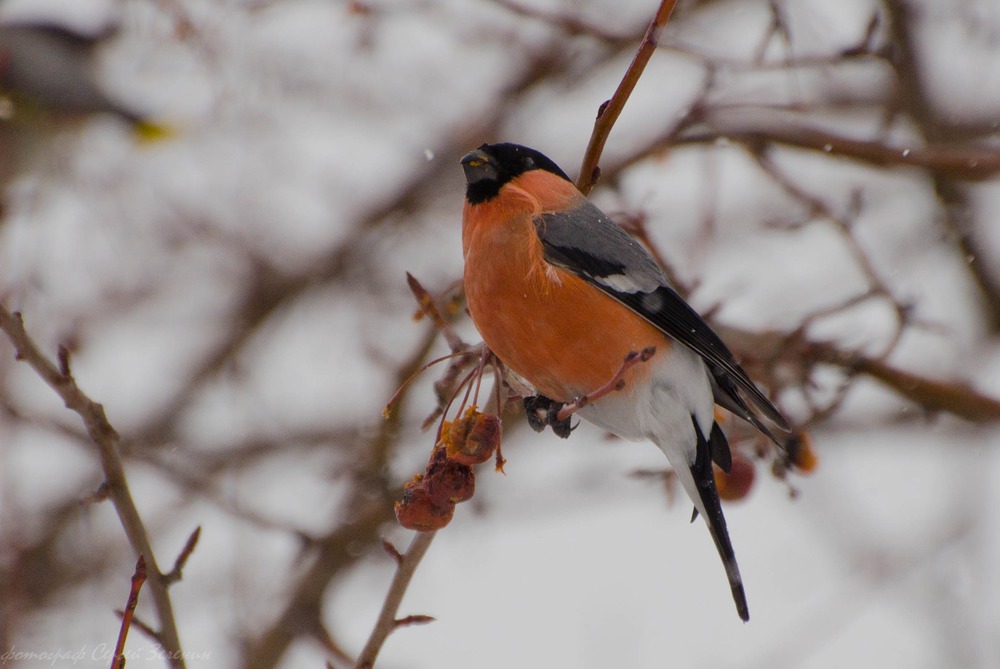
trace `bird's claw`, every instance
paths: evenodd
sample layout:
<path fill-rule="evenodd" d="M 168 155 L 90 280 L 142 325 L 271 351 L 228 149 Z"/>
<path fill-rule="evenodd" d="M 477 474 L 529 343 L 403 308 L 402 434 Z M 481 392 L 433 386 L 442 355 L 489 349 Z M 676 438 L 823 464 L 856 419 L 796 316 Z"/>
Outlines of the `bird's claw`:
<path fill-rule="evenodd" d="M 557 417 L 565 405 L 542 395 L 534 395 L 523 399 L 528 424 L 535 432 L 543 432 L 546 426 L 551 427 L 554 433 L 561 438 L 568 438 L 574 428 L 571 424 L 568 417 L 561 420 Z"/>

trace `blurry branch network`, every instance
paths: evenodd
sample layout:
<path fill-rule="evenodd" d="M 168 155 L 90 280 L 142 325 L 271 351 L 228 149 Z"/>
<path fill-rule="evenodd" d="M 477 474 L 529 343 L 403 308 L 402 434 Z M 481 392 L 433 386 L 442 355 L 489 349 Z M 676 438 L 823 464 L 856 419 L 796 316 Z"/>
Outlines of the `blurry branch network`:
<path fill-rule="evenodd" d="M 916 308 L 886 282 L 855 232 L 865 198 L 860 188 L 840 210 L 813 193 L 782 170 L 776 156 L 783 149 L 802 150 L 853 162 L 862 168 L 910 170 L 926 174 L 936 189 L 944 221 L 964 263 L 978 286 L 994 328 L 1000 328 L 1000 286 L 985 259 L 990 255 L 981 247 L 970 212 L 975 210 L 963 185 L 995 179 L 1000 172 L 1000 148 L 981 140 L 996 133 L 995 124 L 955 121 L 936 115 L 923 83 L 915 36 L 916 10 L 902 0 L 888 0 L 871 17 L 855 44 L 829 56 L 787 57 L 775 63 L 764 60 L 775 40 L 780 40 L 790 55 L 795 37 L 782 3 L 770 2 L 772 17 L 752 63 L 707 56 L 679 42 L 668 46 L 703 65 L 704 76 L 702 90 L 670 127 L 641 146 L 636 153 L 598 171 L 589 150 L 604 143 L 598 131 L 608 109 L 618 109 L 613 99 L 602 106 L 580 178 L 581 189 L 591 186 L 598 175 L 613 184 L 628 167 L 680 147 L 742 146 L 764 174 L 805 210 L 809 224 L 823 221 L 837 231 L 869 288 L 837 305 L 804 316 L 801 326 L 789 332 L 754 333 L 716 325 L 757 378 L 766 380 L 773 393 L 797 389 L 802 392 L 812 412 L 798 421 L 803 428 L 817 424 L 837 410 L 858 376 L 867 376 L 930 413 L 944 412 L 979 423 L 1000 420 L 1000 402 L 962 382 L 932 379 L 894 367 L 888 360 L 909 326 L 941 331 L 942 327 L 919 320 Z M 819 108 L 819 103 L 759 105 L 720 104 L 715 98 L 722 88 L 720 73 L 780 69 L 791 73 L 854 61 L 886 64 L 900 84 L 880 91 L 884 129 L 882 136 L 863 140 L 819 125 L 807 116 Z M 845 312 L 869 300 L 880 300 L 895 313 L 895 332 L 877 355 L 840 349 L 835 342 L 811 341 L 807 328 L 818 320 Z M 673 283 L 684 293 L 691 291 L 657 247 L 646 229 L 644 215 L 631 214 L 625 224 L 650 247 Z M 823 365 L 842 369 L 845 378 L 831 397 L 816 398 L 812 372 Z M 505 0 L 499 3 L 572 34 L 583 32 L 588 24 L 524 8 Z M 889 125 L 901 121 L 915 123 L 924 142 L 892 140 Z M 837 104 L 856 111 L 873 104 L 860 90 L 858 100 L 835 100 Z M 589 33 L 597 40 L 608 41 L 608 34 L 602 29 Z M 624 80 L 618 92 L 632 90 Z M 710 218 L 703 235 L 712 235 Z M 807 223 L 787 224 L 789 230 Z"/>
<path fill-rule="evenodd" d="M 930 327 L 878 267 L 856 233 L 863 193 L 842 204 L 813 192 L 782 168 L 781 154 L 801 151 L 857 167 L 858 171 L 889 170 L 927 182 L 938 200 L 943 245 L 965 258 L 995 332 L 1000 330 L 1000 284 L 975 231 L 977 205 L 968 188 L 1000 173 L 1000 152 L 986 140 L 997 133 L 989 122 L 955 120 L 936 111 L 926 87 L 916 3 L 883 0 L 859 29 L 857 43 L 831 54 L 795 55 L 795 32 L 781 2 L 766 2 L 773 14 L 750 61 L 707 54 L 672 37 L 657 45 L 664 23 L 654 19 L 615 95 L 600 110 L 580 178 L 585 190 L 600 176 L 602 186 L 613 189 L 628 168 L 681 148 L 709 156 L 717 150 L 742 150 L 796 207 L 814 220 L 783 225 L 825 225 L 835 229 L 866 281 L 863 292 L 811 315 L 789 331 L 753 332 L 712 323 L 754 378 L 764 380 L 773 394 L 802 391 L 810 414 L 799 417 L 800 428 L 817 426 L 838 409 L 856 378 L 869 377 L 929 413 L 946 412 L 972 421 L 995 422 L 1000 416 L 998 401 L 960 381 L 934 379 L 903 369 L 890 358 L 901 332 L 910 327 Z M 382 532 L 394 520 L 392 503 L 405 493 L 386 474 L 405 438 L 404 407 L 411 399 L 409 386 L 401 392 L 388 419 L 372 429 L 368 424 L 251 437 L 216 450 L 189 448 L 183 422 L 208 386 L 231 372 L 255 338 L 313 290 L 332 286 L 349 292 L 353 276 L 379 277 L 371 244 L 436 210 L 427 196 L 451 181 L 459 157 L 471 146 L 510 130 L 512 117 L 540 90 L 567 90 L 580 84 L 569 39 L 585 41 L 590 68 L 609 66 L 636 49 L 636 35 L 577 18 L 568 10 L 549 13 L 517 0 L 493 0 L 512 14 L 551 27 L 547 44 L 532 43 L 527 60 L 511 59 L 509 78 L 496 91 L 484 115 L 427 142 L 438 156 L 355 218 L 338 243 L 313 261 L 289 270 L 247 250 L 249 268 L 236 300 L 204 347 L 189 362 L 190 372 L 123 445 L 97 404 L 87 401 L 79 405 L 89 435 L 93 426 L 99 453 L 113 455 L 111 474 L 88 501 L 107 499 L 130 508 L 122 521 L 135 552 L 151 559 L 147 541 L 133 541 L 135 505 L 111 479 L 124 478 L 121 459 L 148 463 L 192 498 L 207 500 L 256 527 L 288 533 L 302 543 L 301 556 L 280 586 L 283 598 L 274 614 L 264 613 L 242 645 L 244 666 L 267 669 L 280 665 L 296 640 L 320 643 L 338 667 L 373 662 L 388 635 L 400 625 L 427 622 L 427 616 L 397 616 L 400 599 L 434 533 L 418 533 L 404 556 L 392 550 L 398 569 L 371 638 L 356 660 L 340 646 L 325 620 L 332 593 L 360 563 L 384 557 Z M 329 527 L 313 532 L 228 507 L 219 480 L 270 457 L 286 455 L 294 448 L 326 453 L 349 464 L 336 468 L 343 500 Z M 634 153 L 610 163 L 599 159 L 617 114 L 654 49 L 677 53 L 702 67 L 703 87 L 683 113 L 649 129 L 648 139 L 632 144 Z M 733 103 L 725 87 L 728 76 L 743 73 L 785 74 L 793 83 L 802 72 L 835 73 L 840 65 L 881 67 L 893 79 L 862 90 L 826 89 L 828 96 L 789 102 Z M 871 300 L 889 306 L 897 322 L 890 340 L 857 352 L 811 335 L 810 325 Z M 53 564 L 79 511 L 78 495 L 51 508 L 29 545 L 22 546 L 13 567 L 3 566 L 3 577 Z M 395 388 L 428 363 L 441 336 L 457 351 L 448 328 L 430 326 L 400 361 L 385 369 Z M 101 578 L 101 555 L 88 562 L 50 571 L 30 605 L 40 608 L 76 583 Z M 225 55 L 198 18 L 174 0 L 155 3 L 174 18 L 177 36 L 214 60 Z M 443 416 L 450 390 L 483 358 L 474 345 L 453 358 L 436 386 L 437 407 L 430 424 Z M 33 347 L 22 358 L 35 360 L 57 392 L 77 391 L 65 353 L 55 366 Z M 647 231 L 642 213 L 627 212 L 635 232 L 648 243 L 681 293 L 695 289 L 697 282 L 678 273 Z M 860 115 L 880 130 L 856 137 L 839 125 L 822 125 L 830 112 Z M 158 603 L 184 566 L 181 557 L 167 574 L 151 568 L 146 592 Z M 839 369 L 844 379 L 832 396 L 815 392 L 817 369 Z M 388 10 L 353 2 L 371 33 Z M 4 330 L 14 342 L 28 337 L 18 316 L 3 311 Z M 5 419 L 29 424 L 34 418 L 0 396 L 0 414 Z M 135 618 L 131 625 L 169 645 L 168 622 L 155 631 Z M 673 21 L 722 3 L 682 3 Z M 42 422 L 41 428 L 70 438 L 89 439 L 64 426 Z M 711 241 L 715 213 L 706 201 L 702 237 Z M 20 578 L 0 578 L 0 593 L 18 592 Z M 0 641 L 6 648 L 14 618 L 0 621 Z M 917 129 L 918 138 L 891 131 L 897 126 Z M 777 46 L 784 49 L 779 59 L 769 58 Z M 670 12 L 663 1 L 656 17 Z"/>
<path fill-rule="evenodd" d="M 915 320 L 913 307 L 895 294 L 853 232 L 863 201 L 859 191 L 842 213 L 794 181 L 771 157 L 771 148 L 781 146 L 811 150 L 857 161 L 868 166 L 914 168 L 972 182 L 992 178 L 1000 169 L 1000 152 L 980 145 L 933 145 L 901 148 L 885 140 L 857 140 L 799 122 L 751 125 L 730 120 L 724 110 L 712 111 L 711 96 L 717 83 L 716 65 L 706 61 L 706 77 L 702 95 L 662 139 L 647 144 L 641 158 L 680 145 L 713 143 L 721 139 L 743 144 L 760 169 L 806 210 L 810 219 L 825 221 L 836 229 L 868 284 L 867 290 L 839 305 L 805 317 L 801 327 L 789 333 L 730 332 L 728 339 L 776 394 L 790 385 L 776 370 L 798 369 L 794 385 L 801 388 L 811 410 L 789 442 L 788 453 L 775 458 L 774 472 L 781 477 L 790 466 L 807 473 L 816 465 L 807 430 L 840 407 L 855 376 L 865 374 L 929 411 L 945 411 L 973 421 L 1000 420 L 1000 403 L 962 384 L 935 381 L 893 368 L 887 361 L 908 325 L 930 326 Z M 395 615 L 406 587 L 434 532 L 450 520 L 454 503 L 466 497 L 448 499 L 440 512 L 430 513 L 435 503 L 426 501 L 451 452 L 447 444 L 450 424 L 445 421 L 426 473 L 407 484 L 402 505 L 397 505 L 397 515 L 404 526 L 420 530 L 406 554 L 397 557 L 399 566 L 376 625 L 356 667 L 370 668 L 389 633 L 402 623 Z M 834 343 L 811 341 L 806 330 L 812 321 L 856 307 L 867 300 L 883 300 L 897 317 L 894 333 L 877 356 L 842 351 Z M 609 134 L 656 47 L 675 3 L 663 0 L 613 98 L 601 104 L 577 184 L 587 194 L 601 176 L 599 160 Z M 452 364 L 436 387 L 440 406 L 424 425 L 447 413 L 453 395 L 483 374 L 485 357 L 480 357 L 480 365 L 462 379 L 462 371 L 473 363 L 472 350 L 488 355 L 461 342 L 437 312 L 433 300 L 412 276 L 408 278 L 425 314 L 431 317 L 451 347 Z M 570 17 L 540 12 L 508 0 L 496 0 L 511 11 L 545 21 L 572 35 L 588 33 L 605 42 L 616 42 L 614 35 Z M 846 378 L 830 400 L 813 400 L 811 375 L 821 364 L 842 368 Z M 884 57 L 873 48 L 877 17 L 871 21 L 858 46 L 840 55 L 845 58 Z M 760 52 L 762 58 L 768 40 L 778 37 L 790 44 L 791 34 L 779 4 L 773 3 L 773 20 Z M 632 227 L 660 260 L 664 259 L 644 227 L 642 217 L 636 217 Z M 719 485 L 735 499 L 747 493 L 741 482 L 722 480 Z M 497 384 L 503 384 L 502 365 L 493 361 Z M 471 469 L 460 480 L 475 482 Z M 602 392 L 615 390 L 613 378 Z M 421 514 L 406 513 L 417 506 L 420 501 Z M 670 276 L 674 275 L 666 261 L 662 263 Z M 624 163 L 612 171 L 612 176 L 625 167 Z M 565 409 L 556 416 L 566 420 Z M 654 352 L 643 352 L 642 361 Z"/>

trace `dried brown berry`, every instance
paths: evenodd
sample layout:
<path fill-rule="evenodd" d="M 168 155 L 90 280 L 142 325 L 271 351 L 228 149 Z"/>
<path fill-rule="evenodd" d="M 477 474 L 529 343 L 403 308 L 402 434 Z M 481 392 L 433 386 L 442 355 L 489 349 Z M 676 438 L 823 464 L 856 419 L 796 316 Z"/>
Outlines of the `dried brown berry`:
<path fill-rule="evenodd" d="M 490 459 L 499 446 L 502 434 L 501 422 L 499 416 L 492 414 L 483 414 L 470 407 L 463 416 L 448 426 L 448 434 L 445 441 L 448 457 L 463 464 L 470 465 L 480 464 Z"/>
<path fill-rule="evenodd" d="M 405 488 L 403 499 L 394 506 L 397 519 L 402 526 L 408 529 L 419 531 L 430 531 L 440 529 L 446 526 L 453 517 L 455 505 L 449 501 L 438 502 L 421 483 L 412 487 Z"/>
<path fill-rule="evenodd" d="M 475 489 L 475 474 L 470 467 L 447 457 L 445 448 L 439 446 L 434 452 L 431 462 L 428 466 L 422 483 L 433 499 L 437 502 L 446 501 L 452 503 L 464 502 L 473 496 Z"/>

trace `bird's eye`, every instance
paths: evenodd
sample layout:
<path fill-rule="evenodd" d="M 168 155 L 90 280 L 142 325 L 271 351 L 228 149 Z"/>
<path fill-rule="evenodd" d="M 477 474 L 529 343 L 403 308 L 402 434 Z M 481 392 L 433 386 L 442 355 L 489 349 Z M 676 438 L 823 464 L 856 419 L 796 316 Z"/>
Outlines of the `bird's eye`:
<path fill-rule="evenodd" d="M 535 165 L 535 161 L 530 157 L 525 157 L 523 160 L 523 164 L 526 170 L 534 169 Z"/>

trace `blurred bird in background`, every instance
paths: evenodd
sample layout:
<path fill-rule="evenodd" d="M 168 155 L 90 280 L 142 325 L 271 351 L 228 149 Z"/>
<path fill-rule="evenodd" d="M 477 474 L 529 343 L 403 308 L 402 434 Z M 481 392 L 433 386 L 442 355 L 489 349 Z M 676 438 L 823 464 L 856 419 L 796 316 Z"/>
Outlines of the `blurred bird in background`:
<path fill-rule="evenodd" d="M 47 19 L 8 19 L 0 23 L 0 189 L 27 164 L 32 163 L 54 133 L 73 127 L 97 114 L 109 114 L 128 124 L 140 140 L 156 139 L 169 135 L 168 128 L 153 121 L 145 114 L 115 99 L 104 90 L 95 74 L 95 52 L 118 32 L 114 27 L 92 34 L 85 34 Z"/>

